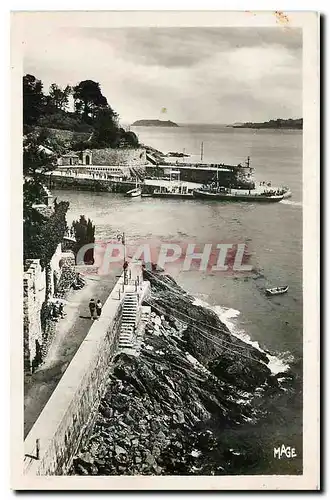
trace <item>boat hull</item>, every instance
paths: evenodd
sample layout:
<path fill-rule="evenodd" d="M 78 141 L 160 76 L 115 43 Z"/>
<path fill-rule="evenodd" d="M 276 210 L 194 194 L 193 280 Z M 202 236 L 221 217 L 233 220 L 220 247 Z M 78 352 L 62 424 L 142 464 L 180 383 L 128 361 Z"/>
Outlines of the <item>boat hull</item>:
<path fill-rule="evenodd" d="M 284 195 L 276 195 L 268 196 L 248 194 L 234 194 L 218 193 L 214 193 L 206 191 L 205 192 L 196 190 L 193 194 L 194 198 L 203 199 L 213 200 L 218 201 L 239 201 L 237 202 L 243 201 L 248 202 L 275 203 L 280 201 L 284 199 Z"/>
<path fill-rule="evenodd" d="M 278 289 L 274 288 L 270 289 L 266 289 L 266 295 L 270 296 L 274 296 L 283 294 L 287 293 L 289 287 L 288 286 L 286 287 L 279 287 Z"/>
<path fill-rule="evenodd" d="M 131 198 L 140 197 L 142 193 L 141 194 L 141 190 L 133 190 L 135 191 L 130 191 L 125 194 L 125 196 Z"/>
<path fill-rule="evenodd" d="M 193 199 L 193 194 L 191 193 L 187 194 L 179 193 L 154 193 L 153 192 L 152 197 L 158 198 L 177 199 Z"/>

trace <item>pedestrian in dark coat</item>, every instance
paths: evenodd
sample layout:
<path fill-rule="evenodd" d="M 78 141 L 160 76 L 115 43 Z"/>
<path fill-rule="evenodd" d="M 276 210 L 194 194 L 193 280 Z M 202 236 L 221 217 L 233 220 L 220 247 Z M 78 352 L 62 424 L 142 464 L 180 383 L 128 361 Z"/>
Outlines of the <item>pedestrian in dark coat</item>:
<path fill-rule="evenodd" d="M 102 309 L 102 304 L 100 300 L 97 300 L 96 307 L 97 318 L 98 320 L 101 315 Z"/>
<path fill-rule="evenodd" d="M 91 319 L 94 319 L 95 315 L 96 305 L 94 299 L 92 298 L 89 303 L 89 307 Z"/>

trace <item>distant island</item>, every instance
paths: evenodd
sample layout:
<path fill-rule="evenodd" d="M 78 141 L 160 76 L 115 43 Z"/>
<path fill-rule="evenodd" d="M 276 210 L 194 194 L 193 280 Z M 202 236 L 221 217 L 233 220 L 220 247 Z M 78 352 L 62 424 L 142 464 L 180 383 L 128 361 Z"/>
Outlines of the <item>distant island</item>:
<path fill-rule="evenodd" d="M 155 119 L 157 120 L 148 119 L 144 119 L 142 120 L 138 120 L 133 123 L 132 126 L 140 126 L 159 127 L 178 127 L 180 126 L 170 120 L 164 121 L 166 120 L 161 120 Z"/>
<path fill-rule="evenodd" d="M 233 128 L 241 128 L 264 129 L 303 129 L 303 118 L 298 119 L 282 119 L 270 120 L 266 122 L 253 123 L 253 122 L 240 123 L 236 123 L 232 125 L 228 125 L 228 127 Z"/>

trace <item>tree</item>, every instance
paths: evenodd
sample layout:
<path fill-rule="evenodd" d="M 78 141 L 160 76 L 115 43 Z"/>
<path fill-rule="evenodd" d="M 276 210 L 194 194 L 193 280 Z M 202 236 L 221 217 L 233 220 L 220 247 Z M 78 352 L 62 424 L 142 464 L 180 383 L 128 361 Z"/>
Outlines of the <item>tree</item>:
<path fill-rule="evenodd" d="M 137 136 L 134 132 L 130 131 L 127 132 L 126 131 L 124 137 L 125 141 L 129 147 L 138 147 L 139 145 L 139 141 Z"/>
<path fill-rule="evenodd" d="M 87 123 L 91 123 L 95 117 L 97 111 L 101 108 L 105 108 L 108 106 L 107 99 L 103 95 L 100 89 L 100 84 L 91 80 L 86 80 L 81 82 L 73 88 L 73 95 L 75 106 L 76 112 L 82 116 Z"/>
<path fill-rule="evenodd" d="M 24 238 L 23 242 L 24 252 L 24 259 L 29 258 L 40 258 L 43 266 L 48 264 L 58 244 L 62 240 L 66 227 L 65 215 L 69 205 L 67 201 L 55 206 L 54 214 L 49 218 L 40 214 L 34 205 L 43 202 L 44 196 L 44 176 L 45 172 L 53 170 L 56 164 L 56 155 L 43 146 L 47 136 L 47 132 L 43 130 L 39 133 L 31 133 L 25 136 L 23 144 L 23 176 L 24 180 L 23 189 L 23 228 Z"/>
<path fill-rule="evenodd" d="M 75 254 L 77 255 L 78 251 L 85 245 L 95 242 L 95 226 L 90 219 L 87 220 L 85 216 L 81 215 L 79 221 L 74 221 L 72 224 L 75 233 L 76 245 Z M 94 249 L 92 248 L 87 251 L 84 256 L 84 262 L 87 264 L 94 263 Z"/>
<path fill-rule="evenodd" d="M 109 107 L 99 110 L 96 116 L 94 126 L 94 131 L 91 142 L 92 147 L 99 148 L 110 147 L 114 147 L 118 146 L 121 137 L 117 122 L 117 114 Z"/>
<path fill-rule="evenodd" d="M 46 302 L 51 295 L 52 285 L 51 268 L 50 263 L 58 245 L 62 240 L 67 231 L 66 213 L 69 207 L 69 202 L 62 201 L 54 206 L 54 210 L 50 217 L 41 214 L 37 209 L 33 208 L 30 210 L 24 220 L 23 229 L 24 253 L 24 259 L 36 258 L 40 259 L 40 265 L 45 271 L 46 284 L 45 295 Z"/>
<path fill-rule="evenodd" d="M 32 126 L 37 124 L 44 111 L 46 103 L 46 99 L 42 91 L 43 87 L 42 82 L 34 77 L 33 75 L 27 74 L 23 78 L 23 124 L 26 126 Z"/>
<path fill-rule="evenodd" d="M 27 211 L 31 210 L 33 203 L 41 203 L 43 195 L 43 174 L 54 169 L 57 163 L 56 155 L 44 147 L 46 140 L 47 134 L 45 130 L 38 133 L 33 132 L 26 135 L 23 141 L 23 177 L 24 181 L 23 188 L 23 216 L 25 217 Z"/>
<path fill-rule="evenodd" d="M 43 215 L 33 208 L 29 213 L 29 217 L 24 220 L 24 258 L 39 258 L 42 267 L 46 267 L 50 262 L 55 251 L 58 245 L 62 240 L 67 231 L 66 213 L 69 207 L 69 202 L 62 201 L 58 203 L 55 203 L 53 213 L 48 217 Z"/>
<path fill-rule="evenodd" d="M 83 150 L 91 148 L 91 141 L 87 140 L 79 139 L 74 140 L 74 138 L 71 143 L 71 149 L 74 151 L 83 151 Z"/>
<path fill-rule="evenodd" d="M 49 96 L 51 100 L 51 104 L 53 105 L 55 109 L 64 111 L 68 108 L 69 97 L 72 91 L 71 87 L 68 85 L 62 90 L 56 83 L 52 83 L 49 89 Z"/>
<path fill-rule="evenodd" d="M 40 259 L 41 266 L 46 269 L 46 288 L 45 301 L 50 296 L 51 288 L 50 261 L 58 245 L 62 240 L 67 229 L 66 215 L 69 205 L 68 201 L 55 204 L 54 210 L 49 217 L 39 212 L 35 205 L 42 202 L 45 195 L 44 180 L 44 174 L 48 171 L 53 170 L 57 163 L 56 154 L 50 149 L 46 147 L 50 140 L 47 130 L 43 129 L 39 132 L 30 132 L 25 134 L 23 142 L 23 251 L 24 259 L 35 258 Z M 41 117 L 45 107 L 45 97 L 42 92 L 42 82 L 31 75 L 26 75 L 23 79 L 23 118 L 25 126 L 35 125 Z"/>

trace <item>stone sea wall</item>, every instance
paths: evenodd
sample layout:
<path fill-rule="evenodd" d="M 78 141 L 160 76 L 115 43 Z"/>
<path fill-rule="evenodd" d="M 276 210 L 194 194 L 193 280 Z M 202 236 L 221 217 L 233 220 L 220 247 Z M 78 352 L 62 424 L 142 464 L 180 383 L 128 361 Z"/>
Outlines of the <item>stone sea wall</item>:
<path fill-rule="evenodd" d="M 112 192 L 125 193 L 131 189 L 135 188 L 135 182 L 120 182 L 103 179 L 91 178 L 73 177 L 62 175 L 57 176 L 53 175 L 47 179 L 48 183 L 51 188 L 65 189 L 80 190 L 84 191 L 107 192 Z"/>
<path fill-rule="evenodd" d="M 24 466 L 24 473 L 34 475 L 61 475 L 66 474 L 72 457 L 83 436 L 87 436 L 104 389 L 105 382 L 111 369 L 111 360 L 117 348 L 121 318 L 122 301 L 119 300 L 119 291 L 123 283 L 117 283 L 103 307 L 101 318 L 93 323 L 88 333 L 48 402 L 27 437 L 24 444 L 25 451 Z M 148 292 L 148 283 L 144 283 L 140 299 L 142 300 Z"/>

